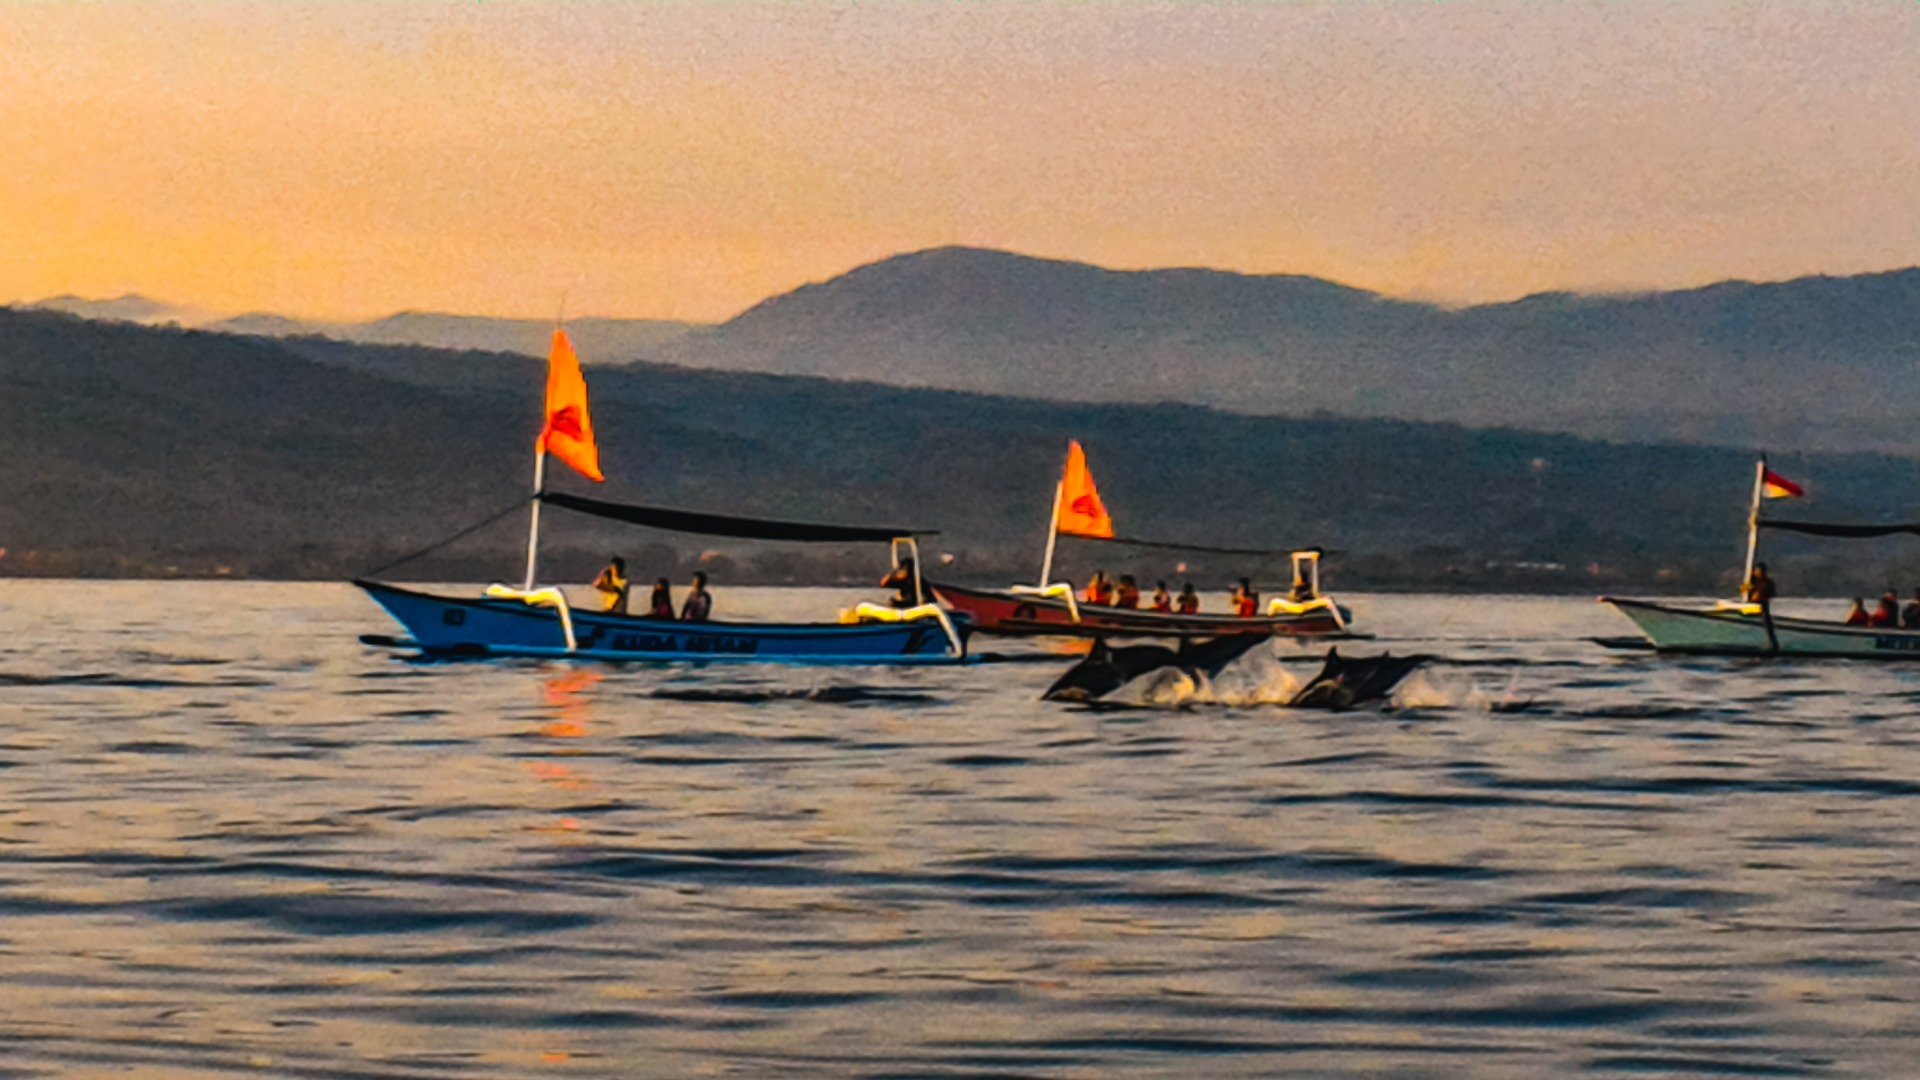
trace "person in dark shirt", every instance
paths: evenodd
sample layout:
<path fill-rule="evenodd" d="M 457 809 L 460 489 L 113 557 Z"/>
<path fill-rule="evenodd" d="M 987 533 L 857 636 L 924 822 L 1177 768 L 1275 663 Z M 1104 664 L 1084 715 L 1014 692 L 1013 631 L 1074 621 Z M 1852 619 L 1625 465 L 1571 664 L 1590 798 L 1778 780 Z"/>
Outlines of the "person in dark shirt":
<path fill-rule="evenodd" d="M 1765 563 L 1756 563 L 1748 580 L 1742 587 L 1742 599 L 1746 602 L 1769 607 L 1776 594 L 1776 588 Z"/>
<path fill-rule="evenodd" d="M 649 617 L 656 619 L 673 620 L 675 616 L 670 584 L 667 578 L 661 577 L 656 579 L 651 595 Z"/>
<path fill-rule="evenodd" d="M 1114 606 L 1127 609 L 1138 609 L 1140 598 L 1139 589 L 1135 578 L 1131 575 L 1121 575 L 1114 601 Z"/>
<path fill-rule="evenodd" d="M 1900 625 L 1902 629 L 1920 629 L 1920 589 L 1915 589 L 1914 594 L 1914 599 L 1902 609 Z"/>
<path fill-rule="evenodd" d="M 894 589 L 894 595 L 888 600 L 891 607 L 898 609 L 905 609 L 917 606 L 916 569 L 914 560 L 909 557 L 901 560 L 879 583 L 881 587 Z"/>
<path fill-rule="evenodd" d="M 1176 610 L 1179 614 L 1189 615 L 1198 614 L 1201 606 L 1192 582 L 1185 582 L 1177 601 Z"/>
<path fill-rule="evenodd" d="M 593 582 L 593 588 L 601 594 L 604 612 L 626 614 L 628 610 L 630 583 L 627 577 L 624 559 L 614 555 Z"/>
<path fill-rule="evenodd" d="M 695 571 L 682 609 L 681 620 L 688 622 L 706 622 L 710 620 L 712 607 L 712 598 L 707 588 L 708 577 L 704 571 Z"/>

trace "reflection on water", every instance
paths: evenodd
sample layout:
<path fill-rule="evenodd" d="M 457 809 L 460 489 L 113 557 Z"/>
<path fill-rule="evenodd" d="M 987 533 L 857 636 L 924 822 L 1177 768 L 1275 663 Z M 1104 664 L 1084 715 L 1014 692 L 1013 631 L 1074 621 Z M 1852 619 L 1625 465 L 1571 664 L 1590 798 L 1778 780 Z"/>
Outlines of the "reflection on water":
<path fill-rule="evenodd" d="M 1392 651 L 1444 657 L 1405 686 L 1393 713 L 1300 714 L 1257 703 L 1314 668 L 1313 651 L 1292 645 L 1147 709 L 1094 713 L 1035 700 L 1068 660 L 954 670 L 402 663 L 359 646 L 357 634 L 391 632 L 376 609 L 344 586 L 2 583 L 0 604 L 0 1075 L 550 1076 L 827 1075 L 874 1076 L 1892 1076 L 1913 1071 L 1920 950 L 1920 669 L 1840 663 L 1671 662 L 1599 650 L 1582 639 L 1624 627 L 1587 601 L 1358 597 L 1353 605 Z M 737 591 L 730 602 L 776 615 L 834 610 L 840 596 Z"/>

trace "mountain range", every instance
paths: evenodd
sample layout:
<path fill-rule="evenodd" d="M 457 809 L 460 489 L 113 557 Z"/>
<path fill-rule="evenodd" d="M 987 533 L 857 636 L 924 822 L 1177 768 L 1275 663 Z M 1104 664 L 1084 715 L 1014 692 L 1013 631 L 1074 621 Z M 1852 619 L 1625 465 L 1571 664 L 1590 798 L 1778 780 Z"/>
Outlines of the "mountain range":
<path fill-rule="evenodd" d="M 636 363 L 588 370 L 607 484 L 596 488 L 556 467 L 554 485 L 614 499 L 801 520 L 883 523 L 941 530 L 928 549 L 954 577 L 999 583 L 1033 577 L 1066 438 L 1079 437 L 1122 533 L 1136 537 L 1267 549 L 1317 543 L 1339 550 L 1328 571 L 1339 584 L 1592 591 L 1604 587 L 1716 588 L 1736 564 L 1754 458 L 1745 448 L 1623 444 L 1523 431 L 1376 419 L 1262 417 L 1194 406 L 1053 402 L 843 380 Z M 57 313 L 0 309 L 0 574 L 215 574 L 338 578 L 368 571 L 495 516 L 494 526 L 396 572 L 442 579 L 512 576 L 518 563 L 544 364 L 517 354 L 347 343 L 309 335 L 287 339 L 79 319 Z M 739 545 L 646 533 L 554 513 L 547 528 L 550 572 L 563 581 L 590 574 L 613 550 L 629 553 L 639 573 L 679 573 L 706 557 L 723 581 L 870 581 L 885 553 Z M 1870 518 L 1920 501 L 1920 459 L 1867 454 L 1778 456 L 1776 467 L 1809 485 L 1808 512 Z M 1878 587 L 1902 565 L 1899 545 L 1844 547 L 1788 539 L 1773 545 L 1789 589 Z M 1153 576 L 1191 575 L 1209 588 L 1236 574 L 1277 574 L 1280 563 L 1134 551 L 1073 539 L 1062 543 L 1062 569 L 1078 576 L 1093 565 Z"/>
<path fill-rule="evenodd" d="M 1507 303 L 1458 308 L 1395 299 L 1311 277 L 1182 269 L 1123 271 L 981 249 L 949 247 L 896 256 L 766 300 L 716 326 L 649 320 L 578 320 L 568 324 L 588 363 L 661 362 L 702 370 L 798 375 L 1049 400 L 1097 403 L 1179 403 L 1255 415 L 1381 418 L 1504 427 L 1628 441 L 1763 446 L 1784 450 L 1920 452 L 1920 269 L 1762 284 L 1733 281 L 1691 290 L 1622 296 L 1542 294 Z M 544 355 L 550 323 L 405 312 L 368 323 L 312 323 L 263 314 L 205 322 L 207 328 L 285 338 L 314 335 L 368 344 L 416 344 Z M 148 323 L 164 319 L 126 296 L 110 303 Z"/>

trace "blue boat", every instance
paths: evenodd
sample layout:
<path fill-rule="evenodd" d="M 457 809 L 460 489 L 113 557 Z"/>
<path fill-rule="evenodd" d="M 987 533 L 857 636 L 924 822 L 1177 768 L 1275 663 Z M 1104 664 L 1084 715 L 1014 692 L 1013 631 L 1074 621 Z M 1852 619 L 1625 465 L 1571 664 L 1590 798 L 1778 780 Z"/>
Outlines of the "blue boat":
<path fill-rule="evenodd" d="M 745 661 L 823 664 L 918 665 L 964 663 L 970 623 L 933 603 L 919 572 L 918 538 L 932 533 L 910 529 L 774 521 L 610 502 L 545 490 L 545 463 L 549 450 L 593 480 L 601 480 L 586 407 L 585 384 L 564 332 L 556 329 L 549 369 L 546 426 L 536 447 L 526 571 L 522 586 L 493 585 L 480 597 L 441 596 L 369 580 L 354 581 L 407 630 L 409 639 L 364 638 L 371 644 L 417 649 L 427 656 L 450 658 L 527 657 L 635 661 Z M 542 506 L 674 532 L 745 539 L 844 544 L 872 542 L 889 544 L 897 571 L 909 567 L 913 604 L 903 610 L 864 603 L 833 622 L 805 623 L 690 621 L 575 610 L 560 588 L 535 586 Z"/>
<path fill-rule="evenodd" d="M 936 619 L 843 623 L 801 623 L 685 622 L 569 610 L 533 605 L 518 598 L 441 596 L 370 581 L 355 582 L 407 629 L 412 640 L 403 643 L 432 656 L 448 658 L 526 657 L 653 661 L 750 661 L 827 664 L 947 664 L 964 656 L 964 623 L 953 623 L 957 644 Z"/>

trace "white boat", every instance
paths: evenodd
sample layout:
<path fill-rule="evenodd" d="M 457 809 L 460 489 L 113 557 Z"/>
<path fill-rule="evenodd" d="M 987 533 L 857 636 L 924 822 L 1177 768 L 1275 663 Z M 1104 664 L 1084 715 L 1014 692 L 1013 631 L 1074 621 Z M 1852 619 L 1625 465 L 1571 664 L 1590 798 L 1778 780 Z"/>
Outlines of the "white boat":
<path fill-rule="evenodd" d="M 1725 603 L 1707 608 L 1672 606 L 1645 600 L 1602 598 L 1634 622 L 1655 651 L 1682 655 L 1789 656 L 1865 659 L 1920 659 L 1920 631 L 1845 625 L 1838 622 L 1770 614 L 1756 604 Z"/>
<path fill-rule="evenodd" d="M 1684 606 L 1647 600 L 1601 597 L 1633 622 L 1654 651 L 1687 655 L 1776 656 L 1865 659 L 1920 659 L 1920 630 L 1852 625 L 1841 622 L 1775 614 L 1770 605 L 1743 601 L 1719 601 L 1707 606 Z M 1835 538 L 1874 538 L 1906 533 L 1920 536 L 1920 523 L 1848 524 L 1763 518 L 1760 513 L 1763 498 L 1801 495 L 1799 487 L 1768 471 L 1764 456 L 1757 465 L 1749 526 L 1745 581 L 1753 581 L 1758 537 L 1761 529 Z"/>

